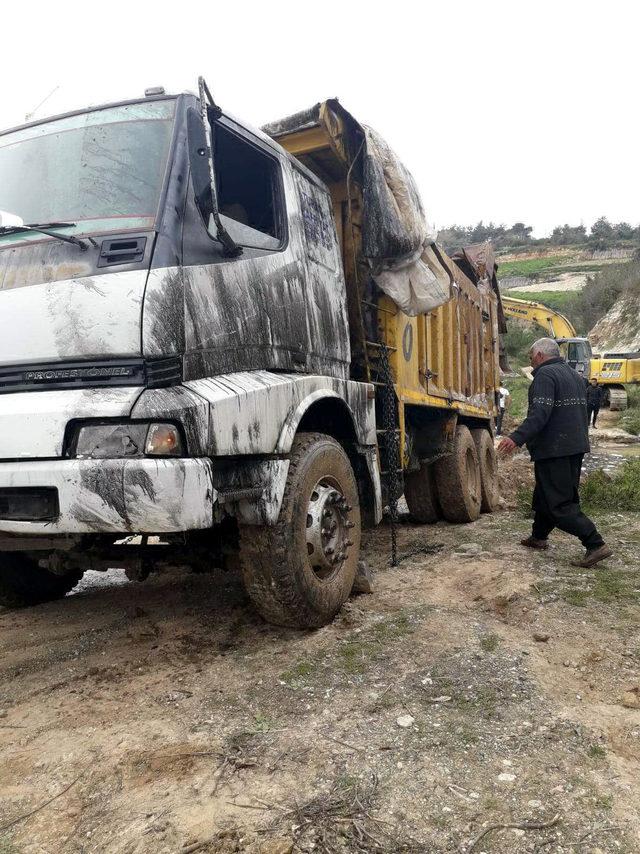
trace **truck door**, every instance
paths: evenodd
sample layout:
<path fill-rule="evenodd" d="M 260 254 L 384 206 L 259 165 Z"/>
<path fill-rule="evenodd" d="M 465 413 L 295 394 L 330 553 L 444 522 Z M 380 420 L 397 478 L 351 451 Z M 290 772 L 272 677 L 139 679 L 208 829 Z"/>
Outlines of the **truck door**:
<path fill-rule="evenodd" d="M 185 363 L 187 376 L 193 379 L 236 371 L 265 370 L 306 371 L 309 346 L 305 294 L 305 262 L 295 214 L 298 208 L 295 188 L 288 173 L 288 162 L 275 148 L 224 115 L 214 123 L 216 183 L 221 222 L 242 252 L 236 257 L 225 256 L 215 240 L 216 228 L 212 220 L 205 229 L 201 216 L 191 223 L 188 210 L 185 219 Z"/>
<path fill-rule="evenodd" d="M 330 195 L 327 191 L 297 169 L 292 169 L 302 218 L 304 248 L 303 252 L 306 269 L 305 295 L 310 346 L 310 367 L 314 372 L 327 373 L 347 378 L 350 358 L 349 332 L 345 284 L 337 238 Z"/>

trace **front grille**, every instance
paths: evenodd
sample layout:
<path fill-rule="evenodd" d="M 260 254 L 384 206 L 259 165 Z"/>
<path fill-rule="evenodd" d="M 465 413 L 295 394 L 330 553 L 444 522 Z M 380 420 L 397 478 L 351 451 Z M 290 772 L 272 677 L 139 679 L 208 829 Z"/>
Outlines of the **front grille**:
<path fill-rule="evenodd" d="M 7 367 L 0 367 L 0 393 L 67 389 L 93 387 L 144 385 L 144 364 L 141 359 L 133 360 L 83 361 L 50 363 Z"/>
<path fill-rule="evenodd" d="M 174 385 L 180 383 L 183 377 L 183 366 L 181 357 L 171 357 L 162 359 L 150 360 L 145 363 L 146 375 L 146 385 L 153 388 Z"/>
<path fill-rule="evenodd" d="M 49 487 L 9 487 L 0 489 L 0 520 L 11 521 L 53 521 L 59 516 L 58 493 L 57 488 Z"/>
<path fill-rule="evenodd" d="M 99 361 L 83 361 L 50 363 L 5 367 L 0 366 L 0 394 L 31 391 L 56 390 L 126 386 L 140 386 L 159 387 L 177 384 L 182 381 L 182 357 L 172 357 L 145 361 L 141 359 L 118 359 Z"/>

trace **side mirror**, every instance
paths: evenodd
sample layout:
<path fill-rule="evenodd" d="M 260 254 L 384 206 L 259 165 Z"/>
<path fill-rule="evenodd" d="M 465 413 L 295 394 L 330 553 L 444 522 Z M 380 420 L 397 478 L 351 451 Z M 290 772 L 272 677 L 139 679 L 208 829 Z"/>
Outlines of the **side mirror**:
<path fill-rule="evenodd" d="M 5 227 L 20 227 L 24 225 L 24 220 L 20 216 L 6 211 L 0 210 L 0 228 Z"/>
<path fill-rule="evenodd" d="M 191 106 L 187 112 L 187 125 L 188 143 L 191 173 L 196 202 L 205 222 L 208 223 L 214 209 L 211 188 L 208 157 L 208 144 L 205 129 L 199 112 Z"/>

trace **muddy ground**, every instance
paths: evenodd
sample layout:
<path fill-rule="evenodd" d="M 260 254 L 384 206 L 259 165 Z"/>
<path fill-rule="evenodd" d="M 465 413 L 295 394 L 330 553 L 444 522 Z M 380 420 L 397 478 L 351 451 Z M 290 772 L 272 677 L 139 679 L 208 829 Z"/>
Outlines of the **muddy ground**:
<path fill-rule="evenodd" d="M 530 553 L 516 544 L 529 525 L 515 508 L 515 487 L 528 481 L 528 464 L 522 455 L 503 469 L 507 509 L 467 526 L 399 526 L 401 565 L 390 568 L 388 527 L 366 534 L 364 552 L 376 573 L 376 594 L 353 597 L 334 624 L 311 634 L 274 628 L 257 619 L 233 576 L 168 574 L 134 585 L 116 573 L 87 575 L 74 594 L 59 602 L 27 610 L 0 613 L 0 854 L 59 852 L 251 852 L 257 854 L 296 852 L 640 852 L 640 560 L 640 519 L 613 511 L 597 520 L 617 553 L 603 570 L 584 571 L 569 565 L 579 551 L 565 535 L 554 535 L 550 553 Z"/>

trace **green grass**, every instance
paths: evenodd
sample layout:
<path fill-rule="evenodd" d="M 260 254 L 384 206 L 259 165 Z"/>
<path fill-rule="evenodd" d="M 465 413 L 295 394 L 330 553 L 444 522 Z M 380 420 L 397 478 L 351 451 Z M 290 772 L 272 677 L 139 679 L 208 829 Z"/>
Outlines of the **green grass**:
<path fill-rule="evenodd" d="M 300 687 L 305 684 L 308 680 L 316 672 L 316 666 L 313 662 L 302 660 L 289 670 L 285 671 L 280 675 L 280 679 L 289 685 L 296 687 Z"/>
<path fill-rule="evenodd" d="M 571 314 L 574 310 L 580 298 L 578 291 L 546 291 L 542 289 L 538 291 L 530 291 L 522 292 L 515 290 L 510 290 L 504 293 L 510 297 L 535 302 L 539 302 L 552 309 L 566 315 L 571 320 Z M 544 330 L 541 330 L 538 336 L 544 334 Z"/>
<path fill-rule="evenodd" d="M 627 385 L 628 405 L 631 410 L 634 408 L 640 410 L 640 384 L 635 385 Z"/>
<path fill-rule="evenodd" d="M 609 794 L 607 795 L 601 795 L 596 798 L 596 805 L 603 809 L 608 811 L 612 809 L 614 800 L 613 795 Z"/>
<path fill-rule="evenodd" d="M 606 265 L 601 262 L 587 261 L 583 262 L 577 261 L 572 263 L 560 265 L 553 268 L 553 275 L 564 273 L 593 273 L 598 272 Z"/>
<path fill-rule="evenodd" d="M 621 417 L 619 423 L 620 427 L 635 435 L 640 435 L 640 385 L 628 385 L 626 387 L 628 398 L 628 409 Z"/>
<path fill-rule="evenodd" d="M 587 752 L 590 759 L 601 760 L 606 757 L 606 750 L 600 745 L 595 744 L 590 746 Z"/>
<path fill-rule="evenodd" d="M 265 733 L 271 731 L 276 726 L 276 722 L 265 714 L 259 712 L 254 715 L 254 727 L 255 731 Z"/>
<path fill-rule="evenodd" d="M 581 505 L 586 512 L 609 511 L 613 509 L 617 512 L 640 512 L 640 458 L 626 460 L 622 465 L 613 475 L 608 475 L 603 470 L 598 470 L 588 475 L 583 481 L 580 489 Z M 518 491 L 517 498 L 517 508 L 525 518 L 530 518 L 532 493 L 531 488 L 523 488 Z"/>
<path fill-rule="evenodd" d="M 593 473 L 586 477 L 581 488 L 581 500 L 586 510 L 610 510 L 640 512 L 640 459 L 628 459 L 611 477 L 600 470 Z"/>
<path fill-rule="evenodd" d="M 619 422 L 621 428 L 634 435 L 640 435 L 640 410 L 632 409 L 634 410 L 628 410 L 621 418 Z"/>
<path fill-rule="evenodd" d="M 480 646 L 483 651 L 488 652 L 492 652 L 496 650 L 498 646 L 500 641 L 500 637 L 495 634 L 490 634 L 480 639 Z"/>
<path fill-rule="evenodd" d="M 507 411 L 510 416 L 518 422 L 521 422 L 526 416 L 528 405 L 528 390 L 530 383 L 525 377 L 504 379 L 504 386 L 509 390 L 511 397 L 510 407 Z"/>
<path fill-rule="evenodd" d="M 519 487 L 516 494 L 516 504 L 518 512 L 526 519 L 530 519 L 533 518 L 532 504 L 533 489 L 529 487 Z"/>
<path fill-rule="evenodd" d="M 396 619 L 384 620 L 375 624 L 371 630 L 376 641 L 381 642 L 398 639 L 414 631 L 414 627 L 412 626 L 408 617 L 406 614 L 401 613 Z"/>
<path fill-rule="evenodd" d="M 389 649 L 398 641 L 415 631 L 421 612 L 419 608 L 410 612 L 401 612 L 394 616 L 369 625 L 360 632 L 351 634 L 344 640 L 329 649 L 321 650 L 315 659 L 304 658 L 298 661 L 292 667 L 280 674 L 280 681 L 295 690 L 314 684 L 322 684 L 335 677 L 361 675 L 380 662 L 385 660 Z"/>
<path fill-rule="evenodd" d="M 339 649 L 338 653 L 341 664 L 341 669 L 348 674 L 359 674 L 364 673 L 371 657 L 371 649 L 368 643 L 356 640 L 350 640 L 343 644 Z"/>
<path fill-rule="evenodd" d="M 550 256 L 530 259 L 520 259 L 512 261 L 506 261 L 502 262 L 498 259 L 499 264 L 498 273 L 500 279 L 507 277 L 523 276 L 530 277 L 534 277 L 566 261 L 566 257 L 562 256 Z"/>
<path fill-rule="evenodd" d="M 605 605 L 615 605 L 619 610 L 627 605 L 640 605 L 640 573 L 632 570 L 608 569 L 604 571 L 598 571 L 585 580 L 584 575 L 580 575 L 576 582 L 579 586 L 571 586 L 571 579 L 566 578 L 562 583 L 550 582 L 546 583 L 540 582 L 537 587 L 547 593 L 556 592 L 566 603 L 575 607 L 585 607 L 590 604 L 599 603 Z"/>

